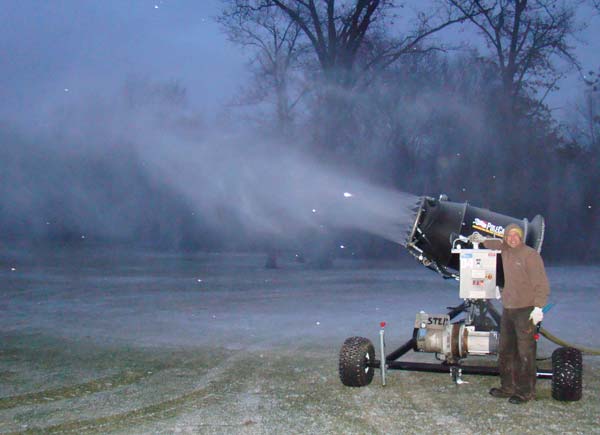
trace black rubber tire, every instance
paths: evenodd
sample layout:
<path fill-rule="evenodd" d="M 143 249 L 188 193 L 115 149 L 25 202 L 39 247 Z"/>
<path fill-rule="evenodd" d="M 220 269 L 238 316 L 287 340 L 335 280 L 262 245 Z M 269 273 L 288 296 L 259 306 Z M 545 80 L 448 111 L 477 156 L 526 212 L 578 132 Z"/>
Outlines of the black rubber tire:
<path fill-rule="evenodd" d="M 368 366 L 369 361 L 375 361 L 375 352 L 374 347 L 370 340 L 362 337 L 351 337 L 346 339 L 340 350 L 339 361 L 339 375 L 341 380 L 344 385 L 352 387 L 362 387 L 370 384 L 374 375 L 374 368 Z"/>
<path fill-rule="evenodd" d="M 582 354 L 578 349 L 566 347 L 560 347 L 553 352 L 552 357 L 552 396 L 555 400 L 564 401 L 577 401 L 581 399 L 582 393 Z"/>

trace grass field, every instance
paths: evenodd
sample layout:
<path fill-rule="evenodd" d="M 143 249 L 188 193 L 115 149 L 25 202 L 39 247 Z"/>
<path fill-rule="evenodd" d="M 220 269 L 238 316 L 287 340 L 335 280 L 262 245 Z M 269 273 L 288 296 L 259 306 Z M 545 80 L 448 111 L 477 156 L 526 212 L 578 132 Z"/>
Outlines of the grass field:
<path fill-rule="evenodd" d="M 279 270 L 264 270 L 261 256 L 101 255 L 83 256 L 64 253 L 58 256 L 3 255 L 0 279 L 0 434 L 433 434 L 600 434 L 600 357 L 584 356 L 584 385 L 582 401 L 569 403 L 552 400 L 549 380 L 538 380 L 537 399 L 520 407 L 490 396 L 487 391 L 499 381 L 495 376 L 464 376 L 465 384 L 455 385 L 448 374 L 389 371 L 386 388 L 380 385 L 377 371 L 373 384 L 362 388 L 343 387 L 337 374 L 338 350 L 346 336 L 361 335 L 376 340 L 379 320 L 388 321 L 388 348 L 401 344 L 410 336 L 415 313 L 420 309 L 441 311 L 456 302 L 457 292 L 433 273 L 415 267 L 341 261 L 331 270 L 319 271 L 283 261 Z M 600 348 L 600 339 L 594 331 L 599 305 L 596 288 L 600 281 L 600 269 L 596 267 L 549 268 L 556 307 L 544 325 L 562 338 Z M 539 356 L 548 356 L 555 345 L 541 341 Z M 407 357 L 432 358 L 424 353 Z"/>

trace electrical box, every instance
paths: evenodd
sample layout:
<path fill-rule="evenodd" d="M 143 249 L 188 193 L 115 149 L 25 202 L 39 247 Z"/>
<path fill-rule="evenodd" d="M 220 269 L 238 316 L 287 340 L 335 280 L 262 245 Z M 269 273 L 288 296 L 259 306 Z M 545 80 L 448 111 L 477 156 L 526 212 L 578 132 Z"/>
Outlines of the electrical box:
<path fill-rule="evenodd" d="M 451 253 L 459 255 L 460 273 L 460 292 L 459 297 L 465 299 L 495 299 L 497 296 L 497 286 L 496 282 L 497 266 L 497 255 L 501 253 L 497 250 L 481 249 L 454 249 Z"/>

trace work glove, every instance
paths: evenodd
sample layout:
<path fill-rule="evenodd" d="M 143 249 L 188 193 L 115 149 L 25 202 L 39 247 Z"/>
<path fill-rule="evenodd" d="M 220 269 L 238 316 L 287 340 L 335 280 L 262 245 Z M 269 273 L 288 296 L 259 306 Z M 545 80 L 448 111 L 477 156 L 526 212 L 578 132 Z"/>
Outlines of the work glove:
<path fill-rule="evenodd" d="M 480 244 L 487 240 L 486 239 L 486 238 L 478 232 L 473 232 L 468 238 L 469 242 L 471 243 L 475 243 Z"/>
<path fill-rule="evenodd" d="M 543 319 L 543 312 L 542 308 L 538 307 L 534 307 L 534 308 L 530 314 L 529 319 L 536 325 L 542 321 Z"/>

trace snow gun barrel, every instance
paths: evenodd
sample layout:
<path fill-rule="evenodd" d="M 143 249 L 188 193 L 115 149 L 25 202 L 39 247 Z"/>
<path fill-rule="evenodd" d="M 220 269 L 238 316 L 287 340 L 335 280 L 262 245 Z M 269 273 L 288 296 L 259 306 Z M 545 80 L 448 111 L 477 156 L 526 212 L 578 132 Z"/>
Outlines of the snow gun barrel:
<path fill-rule="evenodd" d="M 414 223 L 408 234 L 406 245 L 407 249 L 425 266 L 438 272 L 448 278 L 458 278 L 459 262 L 457 256 L 451 253 L 453 241 L 460 236 L 467 237 L 476 231 L 489 238 L 503 238 L 505 226 L 515 222 L 523 228 L 525 237 L 525 243 L 536 250 L 541 251 L 544 236 L 545 226 L 543 217 L 539 215 L 535 216 L 531 222 L 526 219 L 519 219 L 493 212 L 489 210 L 472 206 L 467 203 L 450 202 L 445 195 L 441 195 L 438 199 L 427 197 L 423 197 L 416 209 Z"/>

